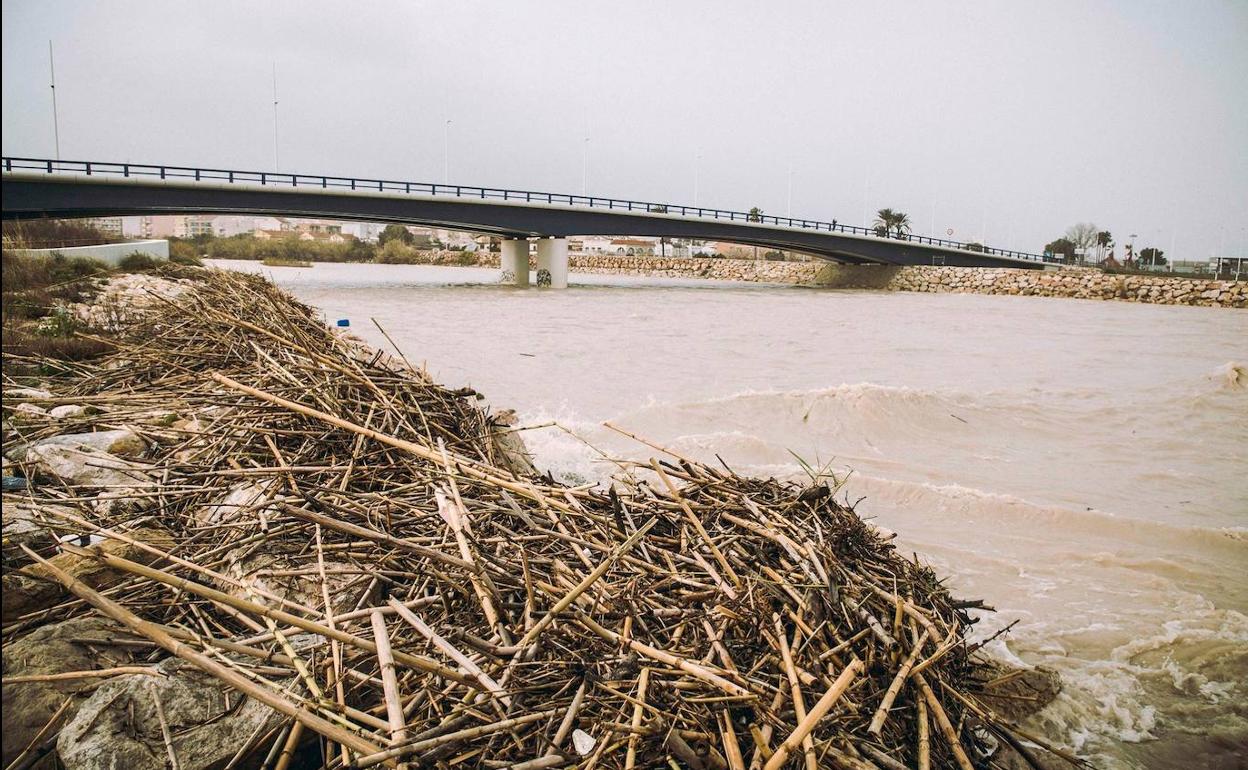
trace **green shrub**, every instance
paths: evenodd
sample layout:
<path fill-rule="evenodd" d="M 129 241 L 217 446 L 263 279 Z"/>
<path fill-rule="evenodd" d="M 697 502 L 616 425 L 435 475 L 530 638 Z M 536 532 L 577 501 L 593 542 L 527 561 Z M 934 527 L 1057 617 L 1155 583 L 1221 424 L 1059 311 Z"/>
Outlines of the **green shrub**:
<path fill-rule="evenodd" d="M 176 264 L 194 267 L 203 267 L 203 262 L 200 257 L 193 255 L 170 255 L 169 262 Z"/>
<path fill-rule="evenodd" d="M 58 305 L 52 309 L 51 313 L 41 318 L 35 328 L 36 333 L 45 337 L 71 337 L 82 325 L 81 321 L 64 305 Z"/>
<path fill-rule="evenodd" d="M 375 259 L 380 264 L 411 264 L 416 261 L 419 255 L 416 249 L 405 244 L 397 238 L 387 242 L 379 251 Z"/>
<path fill-rule="evenodd" d="M 199 254 L 199 250 L 194 243 L 189 242 L 182 240 L 172 240 L 169 245 L 169 261 L 176 264 L 194 266 L 202 266 L 203 264 Z"/>
<path fill-rule="evenodd" d="M 7 221 L 3 223 L 4 240 L 21 248 L 42 249 L 49 249 L 120 242 L 122 238 L 104 233 L 86 220 L 33 219 L 21 221 Z"/>
<path fill-rule="evenodd" d="M 119 263 L 119 268 L 124 271 L 137 272 L 148 271 L 153 269 L 160 265 L 162 261 L 155 257 L 147 253 L 136 251 L 123 257 Z"/>
<path fill-rule="evenodd" d="M 48 287 L 86 278 L 105 275 L 111 270 L 107 265 L 99 261 L 85 257 L 67 257 L 58 252 L 45 256 L 5 250 L 1 258 L 3 291 L 7 293 Z"/>

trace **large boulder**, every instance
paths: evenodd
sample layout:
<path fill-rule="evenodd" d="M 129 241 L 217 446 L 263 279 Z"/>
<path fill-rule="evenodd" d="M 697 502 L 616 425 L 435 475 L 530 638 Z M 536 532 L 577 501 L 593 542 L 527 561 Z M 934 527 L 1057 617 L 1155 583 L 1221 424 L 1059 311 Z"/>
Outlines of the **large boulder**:
<path fill-rule="evenodd" d="M 23 458 L 26 465 L 38 475 L 53 477 L 73 486 L 124 488 L 152 487 L 154 483 L 145 466 L 123 459 L 104 451 L 91 447 L 56 444 L 41 444 L 27 448 Z"/>
<path fill-rule="evenodd" d="M 998 715 L 1010 721 L 1017 722 L 1039 711 L 1054 700 L 1062 689 L 1062 681 L 1059 673 L 1054 669 L 1044 666 L 1018 666 L 993 658 L 986 661 L 978 674 L 985 682 L 977 693 L 980 700 Z"/>
<path fill-rule="evenodd" d="M 205 526 L 233 522 L 241 515 L 257 516 L 259 510 L 266 508 L 267 501 L 271 498 L 268 487 L 262 484 L 253 482 L 245 482 L 232 487 L 222 496 L 196 510 L 195 517 L 198 524 Z"/>
<path fill-rule="evenodd" d="M 224 555 L 221 571 L 244 586 L 221 581 L 219 587 L 222 591 L 268 606 L 275 602 L 253 589 L 258 589 L 306 607 L 321 609 L 324 604 L 321 581 L 318 570 L 308 570 L 306 544 L 283 542 L 260 548 L 248 546 L 232 549 Z M 374 602 L 378 593 L 378 585 L 354 563 L 326 558 L 326 589 L 335 611 L 340 612 Z"/>
<path fill-rule="evenodd" d="M 159 699 L 180 770 L 221 770 L 258 730 L 274 729 L 283 718 L 269 707 L 223 686 L 214 678 L 185 661 L 171 657 L 155 667 L 160 676 L 132 675 L 118 676 L 100 685 L 78 710 L 74 718 L 62 729 L 57 744 L 58 759 L 65 770 L 167 770 L 168 750 L 163 737 L 155 699 Z M 264 752 L 268 746 L 255 746 L 253 752 Z M 256 766 L 260 758 L 241 766 Z"/>
<path fill-rule="evenodd" d="M 52 532 L 43 522 L 43 512 L 52 509 L 59 509 L 70 513 L 70 509 L 33 503 L 29 498 L 23 495 L 5 495 L 0 512 L 2 519 L 3 551 L 3 566 L 6 570 L 20 567 L 32 561 L 20 547 L 24 545 L 46 556 L 55 548 L 56 540 Z"/>
<path fill-rule="evenodd" d="M 3 602 L 2 621 L 8 624 L 23 615 L 53 606 L 68 595 L 62 583 L 53 577 L 49 569 L 37 562 L 16 570 L 6 571 L 2 579 Z M 127 573 L 109 567 L 92 557 L 65 552 L 53 557 L 50 562 L 84 584 L 98 590 L 116 585 L 126 578 Z M 95 548 L 143 564 L 153 564 L 158 557 L 129 543 L 108 539 L 98 544 Z M 173 536 L 166 529 L 149 526 L 136 529 L 128 533 L 132 538 L 163 550 L 168 550 L 174 546 Z"/>
<path fill-rule="evenodd" d="M 39 447 L 64 446 L 81 449 L 96 450 L 127 459 L 135 459 L 141 457 L 146 450 L 146 444 L 136 432 L 128 428 L 59 435 L 46 438 L 36 441 L 19 450 L 16 459 L 22 459 L 21 455 Z"/>
<path fill-rule="evenodd" d="M 45 626 L 4 646 L 2 661 L 4 677 L 57 674 L 74 671 L 83 671 L 127 665 L 133 662 L 128 648 L 110 643 L 125 632 L 117 623 L 101 617 L 87 616 Z M 75 714 L 79 706 L 105 679 L 82 678 L 47 682 L 8 682 L 0 690 L 2 697 L 3 762 L 6 767 L 29 744 L 68 698 L 70 702 L 62 724 Z"/>
<path fill-rule="evenodd" d="M 492 422 L 493 431 L 490 435 L 496 461 L 501 466 L 512 472 L 517 477 L 533 477 L 538 475 L 532 457 L 518 431 L 508 430 L 516 424 L 517 418 L 514 410 L 502 410 L 493 416 Z"/>

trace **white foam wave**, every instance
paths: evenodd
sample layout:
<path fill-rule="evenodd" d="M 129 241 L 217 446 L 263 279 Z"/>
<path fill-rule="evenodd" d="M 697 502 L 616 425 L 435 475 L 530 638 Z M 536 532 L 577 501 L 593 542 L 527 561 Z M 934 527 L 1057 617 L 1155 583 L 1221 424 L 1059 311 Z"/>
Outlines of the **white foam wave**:
<path fill-rule="evenodd" d="M 1229 361 L 1206 375 L 1206 379 L 1212 383 L 1219 390 L 1248 390 L 1248 365 L 1233 361 Z"/>

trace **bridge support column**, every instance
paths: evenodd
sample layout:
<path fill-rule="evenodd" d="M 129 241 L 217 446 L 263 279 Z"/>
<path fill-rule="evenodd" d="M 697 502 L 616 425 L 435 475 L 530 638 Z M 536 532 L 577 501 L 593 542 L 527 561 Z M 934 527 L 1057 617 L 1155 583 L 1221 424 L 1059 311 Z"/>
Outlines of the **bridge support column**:
<path fill-rule="evenodd" d="M 537 241 L 537 285 L 552 288 L 566 288 L 568 271 L 568 250 L 566 238 L 544 238 Z"/>
<path fill-rule="evenodd" d="M 501 271 L 500 282 L 524 288 L 530 286 L 529 253 L 530 249 L 528 240 L 523 238 L 505 239 L 501 242 L 501 256 L 500 263 Z"/>

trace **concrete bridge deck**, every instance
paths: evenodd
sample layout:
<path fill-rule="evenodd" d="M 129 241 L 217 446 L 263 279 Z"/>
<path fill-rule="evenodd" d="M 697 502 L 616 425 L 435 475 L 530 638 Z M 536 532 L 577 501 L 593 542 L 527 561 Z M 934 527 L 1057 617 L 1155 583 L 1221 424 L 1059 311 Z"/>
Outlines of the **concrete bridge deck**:
<path fill-rule="evenodd" d="M 250 214 L 393 222 L 492 234 L 508 239 L 538 238 L 538 258 L 563 259 L 566 276 L 566 237 L 575 235 L 642 236 L 725 241 L 771 249 L 795 251 L 849 264 L 928 265 L 1043 269 L 1045 256 L 917 236 L 883 238 L 866 228 L 789 217 L 617 199 L 515 190 L 295 174 L 6 157 L 1 160 L 4 219 L 162 214 Z M 509 257 L 520 252 L 504 243 L 504 271 Z"/>

